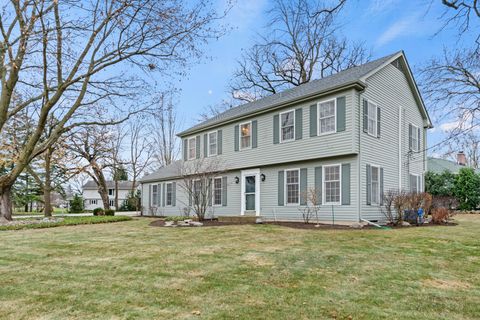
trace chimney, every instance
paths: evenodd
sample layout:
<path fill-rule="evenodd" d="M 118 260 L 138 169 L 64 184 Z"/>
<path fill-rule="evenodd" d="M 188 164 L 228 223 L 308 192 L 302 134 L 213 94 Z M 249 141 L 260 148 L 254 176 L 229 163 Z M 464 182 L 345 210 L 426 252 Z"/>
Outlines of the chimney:
<path fill-rule="evenodd" d="M 463 166 L 467 165 L 466 164 L 466 156 L 463 151 L 459 151 L 457 154 L 457 164 Z"/>

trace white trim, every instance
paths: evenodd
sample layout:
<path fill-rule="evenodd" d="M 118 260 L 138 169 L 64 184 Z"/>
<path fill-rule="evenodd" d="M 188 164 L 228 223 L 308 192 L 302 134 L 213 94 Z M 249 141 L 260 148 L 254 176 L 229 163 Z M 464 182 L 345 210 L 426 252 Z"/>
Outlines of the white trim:
<path fill-rule="evenodd" d="M 300 178 L 301 180 L 300 172 L 300 168 L 293 168 L 291 169 L 285 169 L 284 172 L 284 205 L 287 206 L 296 206 L 300 205 Z M 296 203 L 288 203 L 288 199 L 287 180 L 287 176 L 286 172 L 288 171 L 297 171 L 298 173 L 298 202 Z"/>
<path fill-rule="evenodd" d="M 379 206 L 381 203 L 381 169 L 382 167 L 378 165 L 372 164 L 370 164 L 370 205 L 373 206 Z M 373 202 L 373 196 L 372 198 L 373 192 L 372 193 L 373 189 L 372 187 L 373 185 L 372 173 L 372 168 L 374 168 L 378 169 L 378 198 L 379 202 Z"/>
<path fill-rule="evenodd" d="M 188 160 L 191 160 L 196 159 L 196 152 L 197 154 L 196 145 L 196 136 L 192 137 L 187 139 L 187 156 Z M 194 150 L 195 148 L 194 156 L 192 157 L 190 157 L 190 141 L 193 140 L 194 140 Z"/>
<path fill-rule="evenodd" d="M 342 164 L 340 163 L 336 163 L 338 164 L 324 165 L 322 167 L 322 205 L 341 205 L 342 201 Z M 327 168 L 328 167 L 339 167 L 339 201 L 337 202 L 326 202 L 325 198 L 326 194 L 325 181 L 325 168 Z"/>
<path fill-rule="evenodd" d="M 402 116 L 403 110 L 402 106 L 399 106 L 399 110 L 398 137 L 398 162 L 399 160 L 398 166 L 399 170 L 398 183 L 398 190 L 402 190 L 402 169 L 403 165 L 402 156 L 402 133 L 403 135 L 402 128 Z"/>
<path fill-rule="evenodd" d="M 218 154 L 218 130 L 214 130 L 207 133 L 207 151 L 208 157 L 215 156 L 219 155 Z M 210 146 L 210 134 L 211 134 L 214 133 L 216 134 L 216 152 L 215 154 L 211 153 Z"/>
<path fill-rule="evenodd" d="M 412 123 L 408 123 L 413 127 L 411 128 L 416 128 L 414 136 L 412 131 L 412 138 L 414 137 L 416 142 L 414 145 L 412 140 L 412 146 L 411 151 L 418 152 L 420 151 L 419 145 L 421 142 L 418 138 L 420 131 L 420 127 L 419 127 Z M 409 139 L 411 139 L 410 136 Z"/>
<path fill-rule="evenodd" d="M 316 118 L 317 124 L 317 136 L 320 136 L 332 134 L 337 132 L 337 99 L 336 97 L 334 98 L 328 99 L 317 102 L 317 120 Z M 335 130 L 322 133 L 321 134 L 321 130 L 320 119 L 321 121 L 320 114 L 320 105 L 324 103 L 330 102 L 331 101 L 335 102 L 334 103 L 334 129 Z"/>
<path fill-rule="evenodd" d="M 296 114 L 295 109 L 290 109 L 292 110 L 285 111 L 280 113 L 279 116 L 279 139 L 280 143 L 288 142 L 290 141 L 294 141 L 295 139 L 296 121 Z M 291 111 L 293 114 L 293 136 L 291 139 L 283 140 L 282 127 L 282 114 L 290 113 Z"/>
<path fill-rule="evenodd" d="M 245 186 L 246 188 L 245 181 L 245 177 L 250 176 L 255 176 L 255 208 L 256 216 L 260 216 L 260 170 L 258 167 L 257 169 L 243 170 L 241 172 L 241 215 L 245 215 L 246 209 Z"/>
<path fill-rule="evenodd" d="M 211 188 L 212 192 L 211 197 L 211 206 L 214 207 L 221 207 L 223 204 L 223 177 L 221 176 L 217 176 L 212 178 L 212 183 Z M 220 179 L 221 183 L 220 194 L 221 195 L 220 200 L 220 204 L 215 204 L 215 196 L 214 198 L 215 192 L 215 179 Z"/>
<path fill-rule="evenodd" d="M 173 183 L 171 182 L 166 182 L 165 185 L 165 207 L 173 207 Z M 171 199 L 171 203 L 172 204 L 168 205 L 168 185 L 171 185 L 172 190 Z M 162 195 L 163 197 L 163 194 Z"/>
<path fill-rule="evenodd" d="M 378 113 L 379 105 L 374 102 L 373 102 L 369 99 L 367 99 L 367 133 L 369 136 L 377 138 L 378 136 Z M 374 132 L 374 134 L 370 133 L 370 128 L 369 123 L 372 118 L 370 115 L 370 104 L 372 104 L 375 108 L 375 118 L 374 116 L 375 125 L 373 126 Z"/>
<path fill-rule="evenodd" d="M 422 192 L 421 187 L 422 187 L 421 183 L 422 183 L 421 179 L 422 175 L 420 174 L 409 173 L 409 191 L 412 192 L 414 191 L 410 189 L 412 189 L 411 186 L 412 186 L 410 176 L 414 176 L 416 177 L 416 181 L 417 193 Z"/>
<path fill-rule="evenodd" d="M 252 148 L 252 141 L 253 143 L 252 134 L 252 121 L 248 121 L 239 124 L 239 150 L 247 150 Z M 241 129 L 242 125 L 246 125 L 244 124 L 249 124 L 250 126 L 250 140 L 249 147 L 246 147 L 242 148 L 242 133 Z"/>

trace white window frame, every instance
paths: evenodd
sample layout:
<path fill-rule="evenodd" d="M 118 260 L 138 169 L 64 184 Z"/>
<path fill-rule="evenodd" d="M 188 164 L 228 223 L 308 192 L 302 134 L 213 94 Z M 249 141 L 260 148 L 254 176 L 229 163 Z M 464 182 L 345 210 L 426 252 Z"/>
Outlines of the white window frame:
<path fill-rule="evenodd" d="M 248 121 L 239 124 L 239 148 L 240 150 L 244 150 L 251 149 L 252 147 L 252 121 Z M 247 123 L 250 127 L 249 146 L 247 147 L 242 147 L 242 130 L 241 130 L 243 125 L 246 125 Z"/>
<path fill-rule="evenodd" d="M 151 204 L 152 202 L 152 206 L 158 206 L 159 204 L 157 202 L 158 198 L 159 186 L 158 184 L 154 184 L 153 186 L 152 184 L 152 191 L 151 195 L 152 199 Z M 156 191 L 153 190 L 156 189 Z"/>
<path fill-rule="evenodd" d="M 196 158 L 197 155 L 195 154 L 197 153 L 196 146 L 196 137 L 190 137 L 192 138 L 188 138 L 187 141 L 188 160 L 192 160 Z M 190 144 L 191 141 L 193 141 L 193 146 L 194 154 L 192 158 L 190 153 L 191 149 Z"/>
<path fill-rule="evenodd" d="M 223 204 L 223 177 L 219 176 L 212 178 L 212 184 L 211 188 L 212 192 L 212 206 L 216 207 L 224 205 Z M 216 180 L 219 179 L 220 181 L 220 203 L 218 204 L 215 203 L 215 180 Z"/>
<path fill-rule="evenodd" d="M 410 124 L 412 127 L 412 137 L 411 135 L 412 143 L 411 142 L 412 147 L 411 150 L 417 152 L 419 151 L 418 144 L 419 146 L 418 134 L 419 136 L 420 128 L 412 123 Z"/>
<path fill-rule="evenodd" d="M 171 207 L 172 205 L 173 207 L 173 183 L 169 182 L 165 184 L 165 206 Z M 168 188 L 169 184 L 171 188 L 170 200 L 170 204 L 168 204 Z"/>
<path fill-rule="evenodd" d="M 284 201 L 286 206 L 290 206 L 290 205 L 294 206 L 298 206 L 300 203 L 300 178 L 301 180 L 300 172 L 300 168 L 294 168 L 292 169 L 288 169 L 284 170 Z M 295 203 L 291 202 L 293 203 L 288 202 L 288 196 L 287 177 L 287 172 L 289 172 L 290 171 L 297 171 L 298 173 L 298 202 Z"/>
<path fill-rule="evenodd" d="M 90 205 L 97 205 L 97 199 L 90 199 Z"/>
<path fill-rule="evenodd" d="M 336 98 L 320 101 L 317 104 L 317 136 L 326 135 L 332 134 L 337 132 L 337 105 Z M 321 120 L 323 119 L 333 117 L 331 116 L 321 118 L 320 115 L 320 108 L 321 104 L 322 104 L 333 101 L 334 103 L 334 129 L 335 130 L 322 133 L 321 132 Z"/>
<path fill-rule="evenodd" d="M 114 199 L 109 199 L 109 205 L 110 207 L 114 207 L 115 206 L 115 202 Z"/>
<path fill-rule="evenodd" d="M 211 131 L 207 133 L 207 141 L 208 145 L 207 146 L 207 152 L 209 157 L 218 155 L 218 130 L 214 130 L 216 131 Z M 214 153 L 211 152 L 211 147 L 210 136 L 211 134 L 215 134 L 216 138 L 216 142 L 215 147 L 216 152 Z"/>
<path fill-rule="evenodd" d="M 416 177 L 415 182 L 416 180 L 416 192 L 418 193 L 422 192 L 421 187 L 422 179 L 422 175 L 420 174 L 416 174 L 410 173 L 410 176 L 414 176 Z M 411 187 L 412 185 L 410 180 L 409 183 L 410 192 L 414 192 L 415 191 L 411 190 Z"/>
<path fill-rule="evenodd" d="M 377 137 L 378 135 L 378 131 L 377 133 L 378 127 L 378 105 L 375 103 L 369 100 L 367 100 L 367 134 L 373 137 Z M 373 106 L 375 116 L 373 118 L 370 111 L 370 106 Z M 372 128 L 373 132 L 370 132 L 371 128 L 370 127 L 370 120 L 373 120 L 375 124 L 374 124 Z"/>
<path fill-rule="evenodd" d="M 326 165 L 322 166 L 322 204 L 325 205 L 341 205 L 342 201 L 342 165 L 340 164 L 332 164 L 330 165 Z M 326 185 L 325 176 L 326 178 L 325 169 L 329 167 L 338 167 L 339 169 L 339 201 L 337 202 L 327 202 L 326 199 Z"/>
<path fill-rule="evenodd" d="M 370 167 L 370 204 L 373 205 L 380 205 L 381 201 L 380 196 L 381 198 L 381 188 L 380 184 L 381 178 L 380 176 L 381 172 L 381 168 L 380 166 L 371 164 Z M 373 170 L 374 168 L 378 170 L 378 182 L 377 180 L 378 186 L 378 194 L 377 192 L 378 198 L 378 202 L 375 202 L 373 198 L 373 193 L 374 195 L 373 188 Z"/>
<path fill-rule="evenodd" d="M 296 140 L 295 139 L 296 122 L 296 118 L 295 109 L 290 110 L 279 113 L 279 134 L 280 135 L 279 139 L 280 143 L 292 141 Z M 282 114 L 293 113 L 293 137 L 290 139 L 283 139 L 283 135 L 282 128 L 283 130 L 282 123 Z"/>
<path fill-rule="evenodd" d="M 113 188 L 108 188 L 108 195 L 111 196 L 115 196 L 115 189 Z M 113 192 L 110 192 L 111 191 Z"/>

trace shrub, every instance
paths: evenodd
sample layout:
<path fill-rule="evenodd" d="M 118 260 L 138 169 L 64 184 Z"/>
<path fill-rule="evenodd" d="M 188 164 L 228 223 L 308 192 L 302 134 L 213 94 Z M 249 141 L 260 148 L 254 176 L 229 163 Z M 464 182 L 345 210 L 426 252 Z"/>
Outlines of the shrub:
<path fill-rule="evenodd" d="M 103 209 L 104 208 L 102 208 L 98 207 L 100 208 L 95 208 L 93 211 L 93 215 L 96 216 L 103 216 L 105 213 Z"/>
<path fill-rule="evenodd" d="M 115 214 L 115 210 L 111 209 L 108 209 L 104 211 L 104 214 L 107 216 L 114 216 Z"/>
<path fill-rule="evenodd" d="M 458 207 L 458 201 L 455 197 L 451 196 L 434 196 L 432 200 L 431 208 L 439 208 L 444 207 L 450 210 L 457 209 Z"/>
<path fill-rule="evenodd" d="M 459 202 L 459 209 L 464 210 L 475 210 L 480 202 L 480 176 L 476 174 L 472 168 L 461 168 L 455 182 L 455 195 Z"/>
<path fill-rule="evenodd" d="M 388 224 L 396 224 L 396 216 L 394 210 L 394 203 L 396 198 L 398 194 L 398 191 L 389 189 L 391 190 L 386 191 L 383 197 L 383 207 L 381 207 L 381 210 L 384 215 L 386 219 Z"/>
<path fill-rule="evenodd" d="M 448 218 L 449 219 L 451 215 L 451 211 L 446 208 L 442 207 L 438 208 L 436 208 L 432 209 L 431 213 L 432 219 L 432 223 L 436 224 L 440 224 L 448 222 Z"/>
<path fill-rule="evenodd" d="M 119 211 L 138 211 L 140 207 L 140 193 L 139 189 L 136 193 L 132 192 L 129 192 L 127 199 L 124 200 L 120 208 L 119 207 Z"/>
<path fill-rule="evenodd" d="M 73 199 L 70 202 L 70 207 L 69 212 L 72 213 L 82 213 L 84 209 L 84 206 L 82 197 L 78 195 L 75 195 Z"/>

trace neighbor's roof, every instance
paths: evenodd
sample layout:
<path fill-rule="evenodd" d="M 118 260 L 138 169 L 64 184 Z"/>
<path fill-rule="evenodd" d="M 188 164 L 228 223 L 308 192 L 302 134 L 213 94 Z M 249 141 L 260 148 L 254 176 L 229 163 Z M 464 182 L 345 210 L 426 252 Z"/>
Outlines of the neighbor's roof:
<path fill-rule="evenodd" d="M 235 121 L 242 117 L 259 112 L 262 112 L 279 107 L 283 105 L 303 99 L 307 99 L 312 96 L 342 88 L 347 86 L 356 84 L 364 87 L 365 84 L 363 80 L 379 68 L 389 63 L 399 57 L 405 58 L 403 50 L 395 53 L 367 63 L 359 66 L 353 67 L 324 78 L 312 81 L 290 89 L 230 109 L 222 113 L 204 121 L 182 132 L 177 135 L 181 137 L 220 124 L 231 121 Z M 430 120 L 425 109 L 425 115 L 430 125 Z M 423 103 L 420 96 L 419 101 L 424 110 Z M 417 84 L 413 84 L 415 91 Z M 409 66 L 405 59 L 405 63 Z"/>
<path fill-rule="evenodd" d="M 454 161 L 443 159 L 438 158 L 428 157 L 427 161 L 427 165 L 428 171 L 436 173 L 442 173 L 446 171 L 450 171 L 451 173 L 458 174 L 460 169 L 465 168 L 467 167 L 458 164 Z M 476 172 L 480 172 L 480 170 L 479 169 L 475 169 Z"/>
<path fill-rule="evenodd" d="M 83 185 L 82 189 L 85 190 L 98 190 L 98 187 L 96 183 L 92 180 L 89 181 Z M 132 181 L 118 181 L 118 189 L 130 190 L 132 185 Z M 110 189 L 115 188 L 115 182 L 113 181 L 106 181 L 107 187 L 108 188 Z M 136 186 L 138 186 L 138 183 L 136 183 Z"/>

